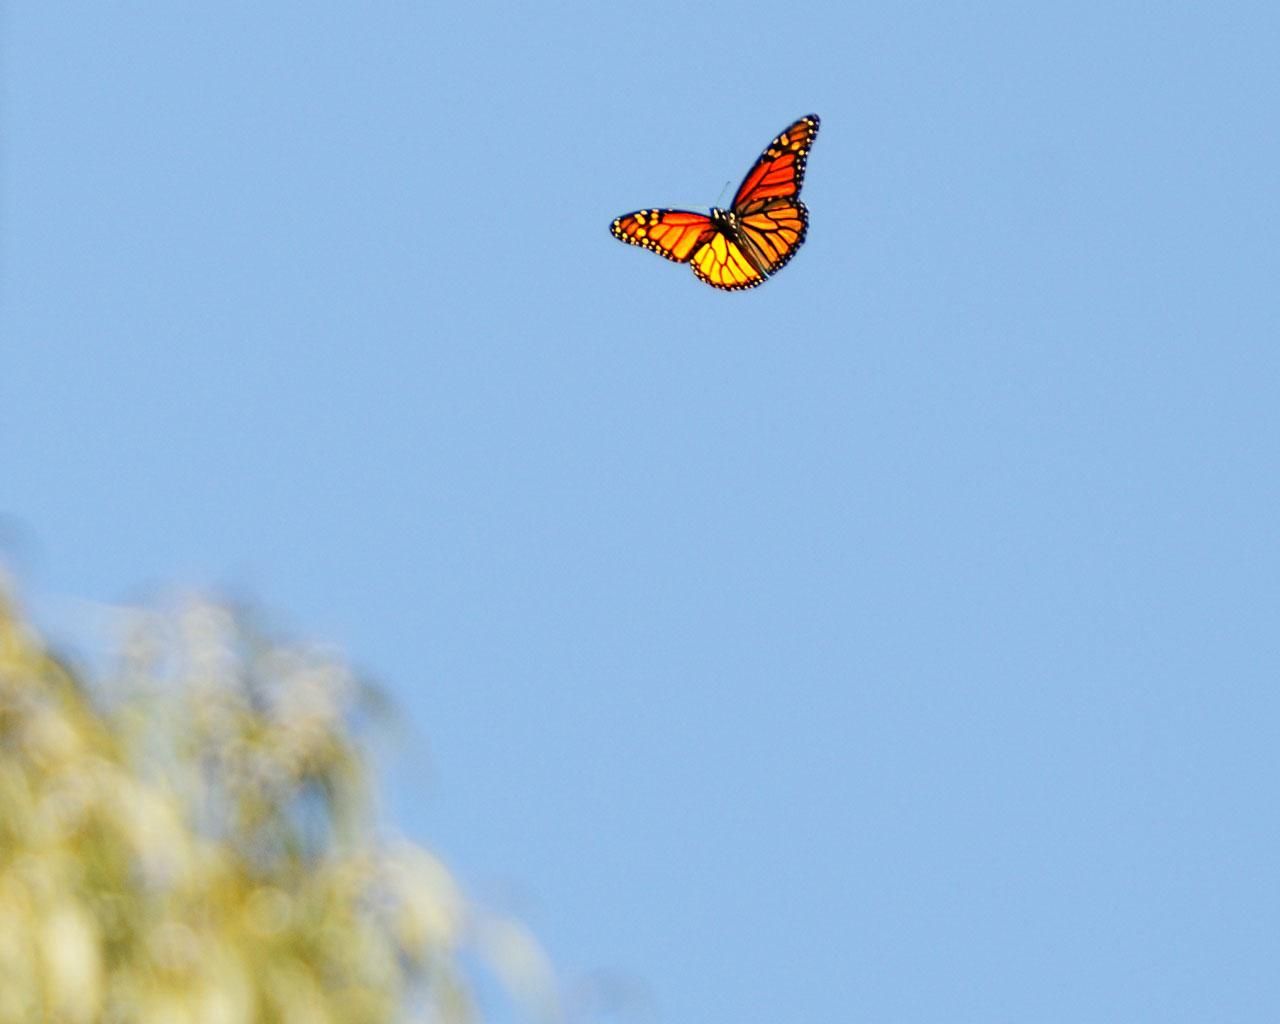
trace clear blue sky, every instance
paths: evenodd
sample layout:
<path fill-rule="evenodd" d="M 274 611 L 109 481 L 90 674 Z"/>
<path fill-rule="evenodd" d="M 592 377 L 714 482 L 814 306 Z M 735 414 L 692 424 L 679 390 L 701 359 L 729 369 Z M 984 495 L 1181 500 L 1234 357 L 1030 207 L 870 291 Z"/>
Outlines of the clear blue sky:
<path fill-rule="evenodd" d="M 162 583 L 197 583 L 252 593 L 299 633 L 338 641 L 391 688 L 431 748 L 403 748 L 390 798 L 405 831 L 439 845 L 479 892 L 529 917 L 569 980 L 599 969 L 649 986 L 644 1021 L 679 1024 L 1275 1021 L 1280 1018 L 1280 771 L 1280 316 L 1279 10 L 1276 5 L 743 3 L 733 4 L 9 4 L 4 14 L 0 203 L 0 510 L 24 584 L 41 600 L 126 601 Z M 748 294 L 716 294 L 680 268 L 610 238 L 612 217 L 647 205 L 711 206 L 777 130 L 811 110 L 823 117 L 804 194 L 813 216 L 808 245 L 776 279 Z"/>

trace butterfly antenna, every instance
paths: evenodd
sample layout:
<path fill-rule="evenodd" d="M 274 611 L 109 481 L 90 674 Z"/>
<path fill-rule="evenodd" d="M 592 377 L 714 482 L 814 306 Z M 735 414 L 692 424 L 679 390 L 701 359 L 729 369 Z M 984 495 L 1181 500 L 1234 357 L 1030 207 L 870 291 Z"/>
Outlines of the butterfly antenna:
<path fill-rule="evenodd" d="M 726 181 L 717 199 L 717 206 L 719 206 L 732 183 L 731 181 Z"/>

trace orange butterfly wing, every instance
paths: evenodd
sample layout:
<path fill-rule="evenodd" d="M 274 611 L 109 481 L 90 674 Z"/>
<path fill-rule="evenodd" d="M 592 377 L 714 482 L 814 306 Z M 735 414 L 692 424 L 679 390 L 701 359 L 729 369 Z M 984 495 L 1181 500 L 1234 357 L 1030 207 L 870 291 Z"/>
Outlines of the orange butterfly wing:
<path fill-rule="evenodd" d="M 756 287 L 766 281 L 766 275 L 737 242 L 718 230 L 714 230 L 710 239 L 693 253 L 692 268 L 695 275 L 706 284 L 725 290 L 739 290 Z"/>
<path fill-rule="evenodd" d="M 739 246 L 713 225 L 709 217 L 688 211 L 652 209 L 627 214 L 615 220 L 611 229 L 614 236 L 622 241 L 643 247 L 675 262 L 691 262 L 695 275 L 712 286 L 730 290 L 753 287 L 763 282 L 765 277 L 752 263 Z"/>
<path fill-rule="evenodd" d="M 740 216 L 764 205 L 768 200 L 795 197 L 803 184 L 807 155 L 819 130 L 820 120 L 815 113 L 796 121 L 772 141 L 743 180 L 734 198 L 732 209 Z"/>
<path fill-rule="evenodd" d="M 686 211 L 666 209 L 650 209 L 627 214 L 614 220 L 611 227 L 612 234 L 621 241 L 646 248 L 672 261 L 683 263 L 688 262 L 693 252 L 717 233 L 706 215 Z"/>

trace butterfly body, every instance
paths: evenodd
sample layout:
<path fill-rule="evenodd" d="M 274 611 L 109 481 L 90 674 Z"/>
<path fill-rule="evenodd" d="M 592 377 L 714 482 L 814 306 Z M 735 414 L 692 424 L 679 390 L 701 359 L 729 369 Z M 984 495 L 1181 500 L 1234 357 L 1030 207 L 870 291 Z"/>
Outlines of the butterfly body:
<path fill-rule="evenodd" d="M 731 211 L 727 211 L 716 208 L 712 208 L 709 219 L 716 228 L 727 232 L 732 231 L 736 232 L 737 224 L 737 216 Z"/>
<path fill-rule="evenodd" d="M 756 287 L 787 263 L 805 240 L 809 215 L 798 197 L 804 174 L 807 154 L 820 124 L 816 114 L 798 120 L 772 141 L 746 175 L 729 209 L 712 208 L 709 216 L 688 211 L 668 209 L 640 210 L 616 219 L 610 228 L 616 239 L 643 247 L 675 262 L 690 263 L 697 278 L 721 290 L 738 290 Z"/>

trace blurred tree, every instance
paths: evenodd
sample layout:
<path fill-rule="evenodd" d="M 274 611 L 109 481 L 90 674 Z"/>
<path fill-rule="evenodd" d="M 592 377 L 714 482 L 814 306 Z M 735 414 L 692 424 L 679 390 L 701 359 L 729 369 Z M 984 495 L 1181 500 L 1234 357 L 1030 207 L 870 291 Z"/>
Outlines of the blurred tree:
<path fill-rule="evenodd" d="M 471 938 L 484 935 L 482 954 L 515 984 L 547 977 L 538 950 L 519 926 L 473 915 L 448 871 L 429 852 L 408 844 L 379 841 L 365 764 L 353 728 L 371 693 L 335 655 L 271 642 L 240 613 L 196 602 L 171 615 L 136 612 L 108 669 L 91 675 L 60 662 L 20 614 L 0 578 L 0 1024 L 116 1022 L 146 1024 L 370 1024 L 395 1020 L 468 1021 L 475 1013 L 463 967 Z"/>

